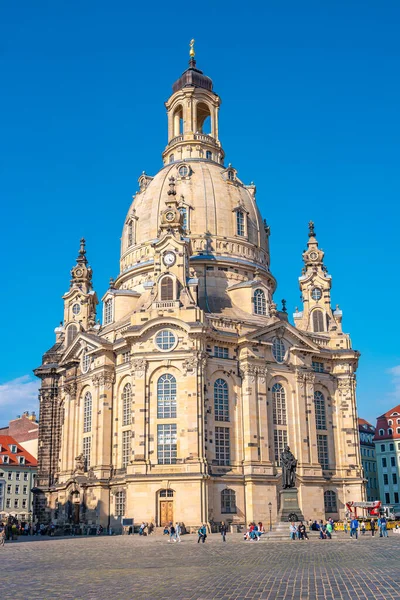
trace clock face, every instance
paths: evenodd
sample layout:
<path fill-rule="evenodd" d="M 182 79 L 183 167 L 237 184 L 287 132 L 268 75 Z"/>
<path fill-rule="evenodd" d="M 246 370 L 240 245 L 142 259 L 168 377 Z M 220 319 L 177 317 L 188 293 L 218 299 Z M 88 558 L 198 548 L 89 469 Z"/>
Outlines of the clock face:
<path fill-rule="evenodd" d="M 166 213 L 166 220 L 170 222 L 174 220 L 175 216 L 174 212 L 171 211 Z"/>
<path fill-rule="evenodd" d="M 174 253 L 172 252 L 167 252 L 163 257 L 163 261 L 166 266 L 171 266 L 175 263 L 176 257 Z"/>
<path fill-rule="evenodd" d="M 315 252 L 311 252 L 310 255 L 311 260 L 316 260 L 318 258 L 318 254 Z"/>

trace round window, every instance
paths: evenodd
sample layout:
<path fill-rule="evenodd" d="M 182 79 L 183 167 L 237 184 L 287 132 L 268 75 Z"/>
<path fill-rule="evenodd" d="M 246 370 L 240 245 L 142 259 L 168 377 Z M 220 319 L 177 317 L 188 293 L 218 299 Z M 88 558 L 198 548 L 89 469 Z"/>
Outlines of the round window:
<path fill-rule="evenodd" d="M 313 300 L 317 300 L 316 301 L 320 300 L 322 296 L 322 292 L 321 289 L 317 288 L 314 288 L 311 295 Z"/>
<path fill-rule="evenodd" d="M 170 330 L 164 330 L 159 331 L 155 338 L 155 343 L 159 350 L 166 351 L 172 350 L 175 346 L 177 342 L 176 335 Z"/>
<path fill-rule="evenodd" d="M 80 313 L 81 307 L 80 309 L 80 305 L 79 303 L 75 303 L 72 308 L 72 313 L 76 315 Z"/>
<path fill-rule="evenodd" d="M 179 167 L 178 172 L 181 177 L 187 177 L 189 174 L 189 167 L 185 165 Z"/>

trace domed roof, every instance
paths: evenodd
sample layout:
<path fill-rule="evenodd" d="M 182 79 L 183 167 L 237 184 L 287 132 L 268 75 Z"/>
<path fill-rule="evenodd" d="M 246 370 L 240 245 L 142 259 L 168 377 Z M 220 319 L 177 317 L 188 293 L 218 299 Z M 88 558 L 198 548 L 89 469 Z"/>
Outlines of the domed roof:
<path fill-rule="evenodd" d="M 171 176 L 175 178 L 175 188 L 178 205 L 185 206 L 189 216 L 188 238 L 215 238 L 234 242 L 246 246 L 252 245 L 258 249 L 260 258 L 256 261 L 265 268 L 269 265 L 268 242 L 263 221 L 255 201 L 255 187 L 244 185 L 236 176 L 235 170 L 230 167 L 226 168 L 214 162 L 205 160 L 186 160 L 170 164 L 161 169 L 153 179 L 143 176 L 144 182 L 143 189 L 137 193 L 127 215 L 134 214 L 136 231 L 135 248 L 159 237 L 160 216 L 166 205 Z M 245 236 L 237 236 L 237 211 L 242 211 L 247 218 Z M 223 254 L 215 243 L 209 246 L 210 253 Z M 130 250 L 122 248 L 122 256 Z M 225 254 L 229 254 L 233 251 L 228 248 Z"/>

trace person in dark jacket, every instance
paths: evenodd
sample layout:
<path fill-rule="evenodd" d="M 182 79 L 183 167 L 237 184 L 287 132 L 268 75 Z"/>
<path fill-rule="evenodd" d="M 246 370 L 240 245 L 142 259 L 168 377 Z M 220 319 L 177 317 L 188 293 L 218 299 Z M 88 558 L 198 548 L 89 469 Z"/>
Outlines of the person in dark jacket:
<path fill-rule="evenodd" d="M 372 538 L 373 536 L 374 538 L 376 526 L 375 521 L 375 519 L 371 519 L 370 526 Z"/>
<path fill-rule="evenodd" d="M 207 536 L 207 532 L 205 524 L 204 524 L 199 528 L 198 533 L 198 544 L 200 541 L 201 540 L 203 544 L 204 543 Z"/>
<path fill-rule="evenodd" d="M 222 537 L 222 541 L 225 542 L 226 542 L 227 527 L 225 523 L 226 522 L 222 522 L 220 528 L 220 532 Z"/>

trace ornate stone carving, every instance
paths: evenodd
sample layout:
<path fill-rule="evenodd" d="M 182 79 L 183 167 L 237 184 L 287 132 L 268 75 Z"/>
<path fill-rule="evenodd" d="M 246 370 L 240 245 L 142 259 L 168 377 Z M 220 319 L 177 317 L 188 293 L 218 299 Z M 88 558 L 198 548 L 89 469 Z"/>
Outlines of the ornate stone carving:
<path fill-rule="evenodd" d="M 266 380 L 266 376 L 268 371 L 267 367 L 246 363 L 248 364 L 240 365 L 240 373 L 243 379 L 244 378 L 248 377 L 253 384 L 258 376 L 260 384 L 264 384 Z"/>
<path fill-rule="evenodd" d="M 66 395 L 67 395 L 71 398 L 75 398 L 77 394 L 77 382 L 75 381 L 71 381 L 71 382 L 64 384 L 63 389 Z"/>
<path fill-rule="evenodd" d="M 139 358 L 133 358 L 131 361 L 131 368 L 135 375 L 135 377 L 140 378 L 144 377 L 145 372 L 146 370 L 147 362 L 145 359 Z"/>
<path fill-rule="evenodd" d="M 208 355 L 204 352 L 200 351 L 186 359 L 183 363 L 183 368 L 185 376 L 189 373 L 193 373 L 197 368 L 204 368 L 207 360 Z"/>
<path fill-rule="evenodd" d="M 114 374 L 112 373 L 106 372 L 104 373 L 98 374 L 93 376 L 92 381 L 95 387 L 103 387 L 106 389 L 111 389 L 114 381 Z"/>
<path fill-rule="evenodd" d="M 85 470 L 85 458 L 83 454 L 84 453 L 80 453 L 75 459 L 75 467 L 74 472 L 84 472 Z"/>

